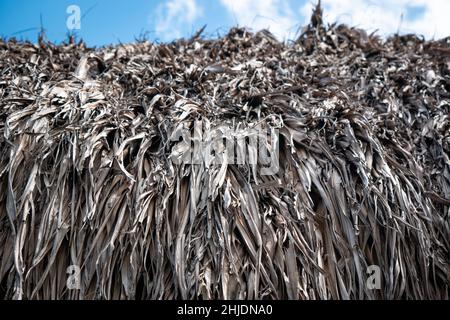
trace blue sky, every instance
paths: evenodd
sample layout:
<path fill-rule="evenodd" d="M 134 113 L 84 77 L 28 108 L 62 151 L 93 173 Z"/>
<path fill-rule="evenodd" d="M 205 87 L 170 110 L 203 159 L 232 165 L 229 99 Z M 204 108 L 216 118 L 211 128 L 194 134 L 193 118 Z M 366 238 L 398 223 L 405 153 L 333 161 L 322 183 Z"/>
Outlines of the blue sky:
<path fill-rule="evenodd" d="M 229 28 L 235 25 L 247 26 L 255 30 L 268 28 L 281 40 L 294 38 L 297 30 L 307 23 L 314 0 L 166 0 L 131 0 L 127 1 L 107 0 L 0 0 L 0 35 L 4 37 L 13 37 L 35 41 L 42 22 L 49 40 L 59 42 L 65 39 L 68 32 L 66 22 L 70 15 L 66 11 L 69 5 L 78 5 L 81 13 L 81 29 L 75 32 L 90 45 L 102 45 L 121 42 L 131 42 L 142 33 L 147 33 L 148 38 L 153 41 L 170 41 L 176 38 L 190 36 L 203 25 L 207 25 L 206 34 L 213 36 L 226 33 Z M 378 29 L 378 33 L 384 36 L 398 32 L 423 34 L 427 38 L 439 38 L 450 35 L 450 20 L 447 16 L 450 11 L 450 1 L 446 0 L 322 0 L 325 11 L 325 18 L 327 22 L 337 21 L 361 27 L 371 31 Z"/>
<path fill-rule="evenodd" d="M 57 42 L 65 39 L 68 31 L 66 21 L 69 16 L 66 12 L 68 6 L 74 4 L 80 6 L 81 16 L 81 29 L 75 32 L 80 36 L 90 45 L 103 45 L 111 43 L 132 41 L 141 34 L 146 33 L 151 40 L 170 41 L 173 36 L 163 34 L 172 32 L 156 31 L 162 15 L 169 15 L 166 6 L 171 1 L 147 0 L 132 0 L 128 1 L 110 0 L 29 0 L 14 1 L 0 0 L 0 35 L 7 37 L 15 36 L 20 39 L 28 39 L 35 41 L 41 25 L 41 17 L 48 39 Z M 175 23 L 178 30 L 174 37 L 191 35 L 205 24 L 207 24 L 207 32 L 213 34 L 220 32 L 225 33 L 227 29 L 234 24 L 232 16 L 228 15 L 217 2 L 204 0 L 205 1 L 197 1 L 201 14 L 195 21 L 185 20 L 180 27 L 179 23 Z"/>

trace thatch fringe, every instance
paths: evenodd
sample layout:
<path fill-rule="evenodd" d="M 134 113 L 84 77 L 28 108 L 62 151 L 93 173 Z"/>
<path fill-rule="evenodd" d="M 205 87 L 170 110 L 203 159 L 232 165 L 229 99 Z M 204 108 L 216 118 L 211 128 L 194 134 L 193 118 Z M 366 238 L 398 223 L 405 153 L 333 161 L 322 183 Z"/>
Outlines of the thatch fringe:
<path fill-rule="evenodd" d="M 450 182 L 449 141 L 450 55 L 449 40 L 424 41 L 412 36 L 395 36 L 385 42 L 360 30 L 343 26 L 325 26 L 318 16 L 294 44 L 279 43 L 266 30 L 253 34 L 244 29 L 233 29 L 225 37 L 215 40 L 192 39 L 157 45 L 147 42 L 91 50 L 80 44 L 57 45 L 44 42 L 39 45 L 13 41 L 0 41 L 0 291 L 2 298 L 29 299 L 197 299 L 230 298 L 245 299 L 391 299 L 396 298 L 449 299 L 449 216 Z M 173 138 L 183 127 L 192 133 L 196 120 L 211 128 L 226 123 L 250 127 L 258 124 L 279 129 L 279 170 L 269 175 L 261 175 L 262 164 L 192 164 L 176 162 L 186 144 Z M 367 267 L 377 264 L 381 271 L 381 289 L 367 287 Z M 68 287 L 68 266 L 80 266 L 80 290 Z M 249 139 L 243 139 L 240 146 L 249 146 Z M 268 148 L 276 143 L 271 137 Z"/>

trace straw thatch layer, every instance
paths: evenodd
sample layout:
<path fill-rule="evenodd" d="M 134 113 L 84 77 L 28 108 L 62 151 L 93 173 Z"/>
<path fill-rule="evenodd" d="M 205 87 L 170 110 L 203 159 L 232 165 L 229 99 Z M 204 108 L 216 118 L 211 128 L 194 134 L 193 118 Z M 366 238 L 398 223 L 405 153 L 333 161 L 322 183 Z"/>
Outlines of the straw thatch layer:
<path fill-rule="evenodd" d="M 80 44 L 55 45 L 42 41 L 37 45 L 12 40 L 0 42 L 0 293 L 3 298 L 44 299 L 222 298 L 255 299 L 269 298 L 310 299 L 448 298 L 449 282 L 450 125 L 450 58 L 449 40 L 424 41 L 414 36 L 395 36 L 384 42 L 359 30 L 340 26 L 323 27 L 317 12 L 308 28 L 295 43 L 281 44 L 265 31 L 253 34 L 243 29 L 234 29 L 218 40 L 203 40 L 198 36 L 168 44 L 137 43 L 92 50 Z M 279 133 L 279 171 L 262 176 L 260 164 L 194 164 L 175 162 L 186 144 L 172 138 L 182 129 L 193 131 L 195 119 L 211 129 L 223 123 L 277 128 Z M 381 269 L 381 288 L 375 290 L 367 286 L 367 267 L 376 264 Z M 71 264 L 80 267 L 79 290 L 66 286 Z M 247 138 L 240 145 L 250 145 Z"/>

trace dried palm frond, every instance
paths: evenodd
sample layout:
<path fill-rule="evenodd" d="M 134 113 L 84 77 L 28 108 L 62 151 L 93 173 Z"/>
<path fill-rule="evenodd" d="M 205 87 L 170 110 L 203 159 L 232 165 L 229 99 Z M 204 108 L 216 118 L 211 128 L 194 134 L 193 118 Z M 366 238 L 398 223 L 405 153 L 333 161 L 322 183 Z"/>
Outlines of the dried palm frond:
<path fill-rule="evenodd" d="M 279 43 L 267 30 L 253 34 L 247 30 L 234 28 L 224 37 L 211 41 L 195 37 L 161 45 L 145 42 L 89 50 L 83 43 L 62 45 L 0 41 L 0 293 L 2 298 L 29 299 L 264 299 L 448 299 L 449 286 L 450 112 L 450 40 L 425 41 L 413 36 L 395 36 L 383 42 L 375 36 L 343 25 L 325 27 L 317 9 L 310 27 L 293 43 Z M 268 148 L 278 143 L 279 170 L 262 175 L 263 163 L 203 162 L 192 163 L 181 161 L 198 138 L 223 139 L 214 129 L 225 124 L 243 129 L 256 127 L 277 128 L 279 135 L 267 140 Z M 373 264 L 381 270 L 381 289 L 367 287 L 368 269 Z M 79 267 L 79 287 L 68 287 L 70 265 Z M 246 152 L 252 152 L 249 137 L 243 137 L 237 145 Z M 176 139 L 188 131 L 190 139 Z"/>

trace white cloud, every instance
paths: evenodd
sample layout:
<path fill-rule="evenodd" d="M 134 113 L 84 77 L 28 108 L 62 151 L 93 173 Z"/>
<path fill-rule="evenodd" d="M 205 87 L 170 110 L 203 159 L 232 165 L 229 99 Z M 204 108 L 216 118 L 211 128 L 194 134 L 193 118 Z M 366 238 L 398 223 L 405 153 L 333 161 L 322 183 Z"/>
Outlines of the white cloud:
<path fill-rule="evenodd" d="M 278 0 L 220 0 L 221 4 L 226 8 L 228 12 L 239 26 L 251 27 L 255 32 L 266 28 L 281 40 L 291 38 L 296 32 L 298 27 L 301 23 L 298 18 L 298 13 L 290 7 L 288 1 Z"/>
<path fill-rule="evenodd" d="M 154 16 L 155 22 L 155 33 L 163 40 L 171 40 L 179 38 L 183 35 L 183 29 L 189 28 L 196 19 L 200 18 L 203 14 L 203 9 L 197 4 L 196 0 L 171 0 L 167 2 L 159 5 Z"/>
<path fill-rule="evenodd" d="M 322 0 L 322 5 L 324 9 L 324 20 L 329 23 L 336 21 L 365 29 L 371 32 L 378 29 L 378 33 L 384 36 L 392 35 L 398 31 L 402 34 L 407 33 L 414 33 L 425 36 L 427 38 L 442 38 L 450 35 L 450 19 L 447 18 L 450 11 L 450 1 L 446 0 L 398 0 L 394 1 L 390 0 Z M 308 2 L 300 8 L 300 12 L 304 18 L 305 23 L 308 22 L 314 3 Z M 407 14 L 416 7 L 416 15 Z"/>
<path fill-rule="evenodd" d="M 370 32 L 378 30 L 378 34 L 385 36 L 392 35 L 399 30 L 401 34 L 408 33 L 414 33 L 423 35 L 428 39 L 445 37 L 450 35 L 450 20 L 448 16 L 450 12 L 450 0 L 445 0 L 322 0 L 322 5 L 324 9 L 324 20 L 329 23 L 338 22 L 365 29 Z M 295 37 L 298 28 L 308 23 L 313 7 L 318 0 L 220 0 L 220 3 L 234 22 L 241 26 L 249 27 L 256 31 L 263 29 L 268 29 L 280 40 L 291 39 Z M 186 30 L 190 30 L 195 22 L 203 16 L 203 8 L 197 4 L 197 0 L 169 0 L 168 2 L 160 4 L 153 16 L 153 20 L 157 36 L 163 40 L 171 40 L 186 35 Z M 413 10 L 417 14 L 410 14 Z"/>

